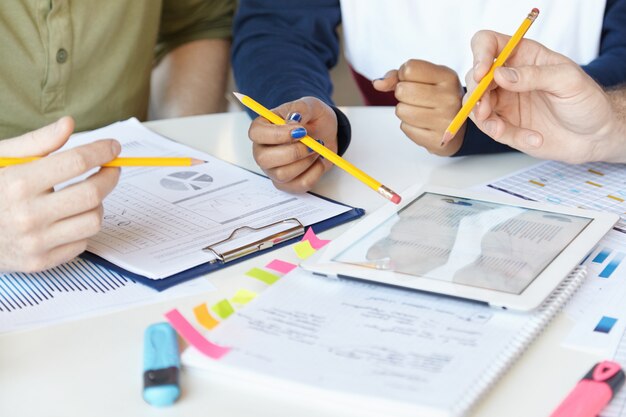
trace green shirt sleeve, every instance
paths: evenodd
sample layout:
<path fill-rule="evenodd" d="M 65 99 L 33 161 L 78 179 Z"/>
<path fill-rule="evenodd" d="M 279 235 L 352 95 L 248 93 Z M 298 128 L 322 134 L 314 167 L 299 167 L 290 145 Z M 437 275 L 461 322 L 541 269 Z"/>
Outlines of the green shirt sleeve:
<path fill-rule="evenodd" d="M 236 0 L 164 0 L 163 2 L 159 32 L 155 53 L 157 62 L 176 47 L 189 42 L 201 39 L 224 39 L 232 37 L 232 23 L 236 5 Z"/>

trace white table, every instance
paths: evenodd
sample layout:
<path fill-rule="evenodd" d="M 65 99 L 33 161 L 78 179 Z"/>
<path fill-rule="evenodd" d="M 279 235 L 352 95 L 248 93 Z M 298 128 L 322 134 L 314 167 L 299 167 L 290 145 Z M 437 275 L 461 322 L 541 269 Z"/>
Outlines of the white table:
<path fill-rule="evenodd" d="M 207 277 L 219 290 L 208 293 L 31 331 L 0 335 L 0 416 L 48 416 L 71 417 L 100 416 L 162 416 L 166 417 L 217 416 L 273 417 L 280 416 L 355 416 L 361 413 L 316 402 L 314 397 L 304 401 L 286 397 L 278 393 L 199 372 L 184 370 L 181 376 L 183 394 L 174 407 L 158 410 L 144 403 L 142 396 L 142 341 L 144 328 L 151 323 L 163 320 L 163 313 L 174 307 L 190 308 L 204 301 L 216 301 L 234 292 L 243 280 L 245 271 L 275 258 L 296 260 L 291 248 L 283 248 L 255 259 L 212 273 Z M 347 108 L 346 112 L 352 121 L 354 139 L 345 157 L 397 192 L 420 180 L 438 185 L 468 187 L 530 165 L 537 161 L 522 154 L 512 154 L 458 158 L 441 158 L 430 155 L 403 136 L 392 108 Z M 503 379 L 484 399 L 473 412 L 475 416 L 520 417 L 548 415 L 572 386 L 598 358 L 560 347 L 561 343 L 572 324 L 561 315 L 532 346 Z M 251 144 L 247 137 L 249 120 L 243 112 L 152 122 L 147 125 L 161 134 L 206 151 L 225 160 L 258 171 L 251 154 Z M 320 194 L 371 211 L 385 202 L 381 197 L 340 170 L 336 168 L 324 178 L 314 191 Z M 322 238 L 335 238 L 350 226 L 344 225 L 321 234 Z"/>

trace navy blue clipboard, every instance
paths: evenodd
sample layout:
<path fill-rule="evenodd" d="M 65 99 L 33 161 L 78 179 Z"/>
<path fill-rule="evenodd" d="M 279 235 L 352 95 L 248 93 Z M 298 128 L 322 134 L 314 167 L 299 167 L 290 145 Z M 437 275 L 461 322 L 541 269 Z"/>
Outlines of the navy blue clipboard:
<path fill-rule="evenodd" d="M 282 242 L 262 251 L 258 251 L 225 263 L 205 263 L 162 279 L 151 279 L 128 271 L 96 255 L 89 252 L 85 252 L 80 256 L 85 259 L 126 276 L 128 278 L 152 288 L 158 291 L 162 291 L 168 288 L 194 278 L 228 266 L 234 264 L 250 259 L 257 255 L 288 245 L 295 243 L 301 239 L 301 237 L 297 237 L 292 239 Z M 360 208 L 353 208 L 346 212 L 317 223 L 311 226 L 315 233 L 319 233 L 344 223 L 357 219 L 365 214 L 365 210 Z M 316 196 L 332 202 L 343 205 L 343 204 L 321 196 Z"/>

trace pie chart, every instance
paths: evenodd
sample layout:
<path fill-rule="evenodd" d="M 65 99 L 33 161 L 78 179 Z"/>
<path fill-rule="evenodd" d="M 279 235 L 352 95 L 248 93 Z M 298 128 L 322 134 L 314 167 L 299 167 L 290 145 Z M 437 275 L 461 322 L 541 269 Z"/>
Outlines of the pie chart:
<path fill-rule="evenodd" d="M 195 191 L 204 189 L 212 185 L 213 178 L 207 174 L 194 171 L 180 171 L 168 175 L 160 180 L 160 185 L 166 189 L 176 191 Z"/>

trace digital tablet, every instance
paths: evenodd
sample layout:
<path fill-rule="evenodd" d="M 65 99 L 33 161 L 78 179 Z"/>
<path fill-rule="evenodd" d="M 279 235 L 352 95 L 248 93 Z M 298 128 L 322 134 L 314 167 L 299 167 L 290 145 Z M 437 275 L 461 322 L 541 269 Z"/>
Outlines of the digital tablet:
<path fill-rule="evenodd" d="M 575 266 L 576 267 L 618 220 L 618 216 L 613 214 L 518 200 L 511 197 L 434 187 L 409 189 L 401 206 L 387 204 L 367 217 L 327 246 L 320 255 L 300 265 L 305 269 L 323 275 L 358 279 L 481 301 L 494 306 L 519 310 L 530 310 L 538 307 Z"/>

